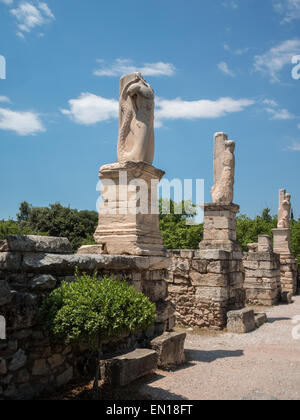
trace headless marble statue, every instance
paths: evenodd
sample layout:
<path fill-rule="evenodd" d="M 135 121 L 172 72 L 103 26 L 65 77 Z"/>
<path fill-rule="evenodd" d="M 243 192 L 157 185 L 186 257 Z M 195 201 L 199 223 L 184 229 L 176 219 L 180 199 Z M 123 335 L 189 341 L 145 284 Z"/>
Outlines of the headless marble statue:
<path fill-rule="evenodd" d="M 279 196 L 279 200 L 278 221 L 278 228 L 286 228 L 286 229 L 290 228 L 290 223 L 291 203 L 291 196 L 290 194 L 286 194 L 286 190 L 280 190 Z"/>
<path fill-rule="evenodd" d="M 212 198 L 214 203 L 219 204 L 223 204 L 227 205 L 232 204 L 234 196 L 234 191 L 233 189 L 234 185 L 235 163 L 235 158 L 234 154 L 235 146 L 235 142 L 230 140 L 229 142 L 227 139 L 227 135 L 224 133 L 215 133 L 214 160 L 214 185 L 211 191 Z"/>
<path fill-rule="evenodd" d="M 135 73 L 122 77 L 120 81 L 119 126 L 118 153 L 118 160 L 120 163 L 129 162 L 145 162 L 152 165 L 154 156 L 154 92 L 150 85 L 148 85 L 140 73 Z"/>

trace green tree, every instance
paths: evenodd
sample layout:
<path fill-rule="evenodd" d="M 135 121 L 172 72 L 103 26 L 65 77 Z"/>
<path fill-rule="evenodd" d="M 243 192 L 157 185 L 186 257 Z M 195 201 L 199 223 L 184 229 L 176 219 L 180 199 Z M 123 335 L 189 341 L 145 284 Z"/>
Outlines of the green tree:
<path fill-rule="evenodd" d="M 298 221 L 294 220 L 291 221 L 291 246 L 293 253 L 298 260 L 299 270 L 300 268 L 300 219 L 299 217 Z"/>
<path fill-rule="evenodd" d="M 239 215 L 237 218 L 237 241 L 241 244 L 244 251 L 247 251 L 248 249 L 247 245 L 258 241 L 258 235 L 268 234 L 272 239 L 272 229 L 276 228 L 277 224 L 277 217 L 270 215 L 270 209 L 267 208 L 263 210 L 262 214 L 253 219 L 250 218 L 245 215 Z"/>
<path fill-rule="evenodd" d="M 4 239 L 8 235 L 28 235 L 32 234 L 32 230 L 29 227 L 20 225 L 21 224 L 16 221 L 10 220 L 6 221 L 2 220 L 0 222 L 0 239 Z"/>
<path fill-rule="evenodd" d="M 178 203 L 174 203 L 174 200 L 160 200 L 160 214 L 159 216 L 160 228 L 163 238 L 164 246 L 168 249 L 197 249 L 201 240 L 203 239 L 203 225 L 192 224 L 196 214 L 195 207 L 190 201 Z"/>
<path fill-rule="evenodd" d="M 67 344 L 69 343 L 88 346 L 89 349 L 97 352 L 94 390 L 98 389 L 100 363 L 103 343 L 118 339 L 145 330 L 154 323 L 156 309 L 146 296 L 136 291 L 133 286 L 128 286 L 126 282 L 118 280 L 112 277 L 104 277 L 101 281 L 95 272 L 93 278 L 85 274 L 81 275 L 76 271 L 75 281 L 71 283 L 63 282 L 60 288 L 56 289 L 43 302 L 40 312 L 40 319 L 56 339 L 62 340 Z"/>
<path fill-rule="evenodd" d="M 17 220 L 20 222 L 25 222 L 27 221 L 32 210 L 32 206 L 27 202 L 25 201 L 21 203 L 19 208 L 19 212 L 17 215 Z"/>
<path fill-rule="evenodd" d="M 96 229 L 98 222 L 98 216 L 97 212 L 88 210 L 80 211 L 63 206 L 59 203 L 53 204 L 48 207 L 34 207 L 26 202 L 22 202 L 20 206 L 19 212 L 17 216 L 20 228 L 31 234 L 38 234 L 42 231 L 45 235 L 61 237 L 67 237 L 70 241 L 75 251 L 82 245 L 94 243 L 93 239 L 93 235 Z"/>

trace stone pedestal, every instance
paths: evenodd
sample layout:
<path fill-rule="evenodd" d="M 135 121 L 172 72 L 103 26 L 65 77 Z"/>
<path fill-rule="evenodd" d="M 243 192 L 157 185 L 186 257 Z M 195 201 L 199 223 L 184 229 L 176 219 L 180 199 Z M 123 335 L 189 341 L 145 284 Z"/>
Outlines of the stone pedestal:
<path fill-rule="evenodd" d="M 283 294 L 287 292 L 293 295 L 297 294 L 297 272 L 298 268 L 297 261 L 292 253 L 290 245 L 290 236 L 291 232 L 290 229 L 284 228 L 278 228 L 272 230 L 274 239 L 274 252 L 280 255 L 280 271 L 281 293 Z"/>
<path fill-rule="evenodd" d="M 257 244 L 250 244 L 249 253 L 245 255 L 243 263 L 245 271 L 245 278 L 244 287 L 246 291 L 246 299 L 248 304 L 257 304 L 267 306 L 271 306 L 277 303 L 280 297 L 281 286 L 280 277 L 280 259 L 278 254 L 274 253 L 271 244 L 271 238 L 267 235 L 259 235 Z"/>
<path fill-rule="evenodd" d="M 291 230 L 286 228 L 277 228 L 272 230 L 273 234 L 274 242 L 274 252 L 281 254 L 291 255 L 292 253 L 290 246 L 290 242 Z"/>
<path fill-rule="evenodd" d="M 244 273 L 242 267 L 242 263 L 243 255 L 241 246 L 236 240 L 236 215 L 239 210 L 239 206 L 235 204 L 226 204 L 210 203 L 204 205 L 204 238 L 199 246 L 200 250 L 199 257 L 209 261 L 207 268 L 207 275 L 201 277 L 202 283 L 202 287 L 197 290 L 197 297 L 199 302 L 214 302 L 218 301 L 221 309 L 220 315 L 221 327 L 226 326 L 226 313 L 230 310 L 240 309 L 244 307 L 245 303 L 245 292 L 243 288 L 244 278 Z M 213 256 L 216 260 L 210 261 Z"/>
<path fill-rule="evenodd" d="M 245 304 L 245 293 L 243 289 L 244 276 L 242 266 L 242 252 L 230 252 L 217 249 L 205 250 L 176 250 L 170 251 L 170 263 L 167 280 L 169 284 L 168 290 L 169 294 L 169 298 L 176 308 L 176 317 L 179 324 L 192 327 L 202 327 L 220 330 L 226 327 L 227 317 L 228 310 L 234 310 L 243 308 Z"/>
<path fill-rule="evenodd" d="M 107 254 L 124 255 L 160 256 L 165 254 L 162 237 L 159 227 L 158 205 L 157 194 L 157 187 L 165 172 L 155 168 L 151 165 L 143 162 L 127 162 L 125 163 L 117 163 L 101 167 L 99 174 L 101 182 L 101 192 L 103 201 L 100 205 L 99 216 L 99 224 L 94 235 L 95 240 L 98 245 L 98 252 Z M 85 247 L 81 252 L 90 253 L 89 247 Z M 92 252 L 97 254 L 97 246 L 92 246 Z"/>
<path fill-rule="evenodd" d="M 210 203 L 204 205 L 204 240 L 199 244 L 200 249 L 219 249 L 231 252 L 232 251 L 241 251 L 241 246 L 236 240 L 236 215 L 239 210 L 239 206 L 235 204 L 224 205 L 220 204 Z"/>
<path fill-rule="evenodd" d="M 258 252 L 273 252 L 272 242 L 270 236 L 268 235 L 259 235 L 258 238 Z"/>

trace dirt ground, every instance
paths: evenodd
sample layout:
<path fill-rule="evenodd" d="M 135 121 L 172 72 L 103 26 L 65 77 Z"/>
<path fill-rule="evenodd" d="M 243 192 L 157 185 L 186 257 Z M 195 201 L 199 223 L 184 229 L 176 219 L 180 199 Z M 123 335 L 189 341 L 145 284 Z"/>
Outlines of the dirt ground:
<path fill-rule="evenodd" d="M 187 361 L 186 365 L 171 372 L 158 371 L 155 376 L 142 385 L 140 392 L 148 398 L 153 399 L 173 400 L 177 399 L 188 400 L 280 400 L 284 399 L 293 400 L 300 400 L 300 296 L 296 296 L 292 305 L 281 305 L 266 310 L 269 322 L 256 331 L 243 335 L 235 335 L 227 333 L 219 334 L 205 334 L 189 331 L 185 345 Z M 293 320 L 298 316 L 299 320 Z"/>

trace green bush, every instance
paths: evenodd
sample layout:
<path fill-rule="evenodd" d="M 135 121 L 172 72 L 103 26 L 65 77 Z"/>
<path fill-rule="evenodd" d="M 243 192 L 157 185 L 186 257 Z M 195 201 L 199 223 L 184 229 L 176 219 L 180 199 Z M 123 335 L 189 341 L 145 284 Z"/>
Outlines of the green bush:
<path fill-rule="evenodd" d="M 99 365 L 101 354 L 101 347 L 103 343 L 143 331 L 154 323 L 156 309 L 146 296 L 136 291 L 133 286 L 128 286 L 126 282 L 118 280 L 113 277 L 104 277 L 101 281 L 95 272 L 93 277 L 76 272 L 75 281 L 70 283 L 64 282 L 45 299 L 40 310 L 40 318 L 45 324 L 52 336 L 67 343 L 88 345 L 89 349 L 98 351 L 98 355 L 95 378 L 95 390 L 98 386 L 99 372 Z"/>

